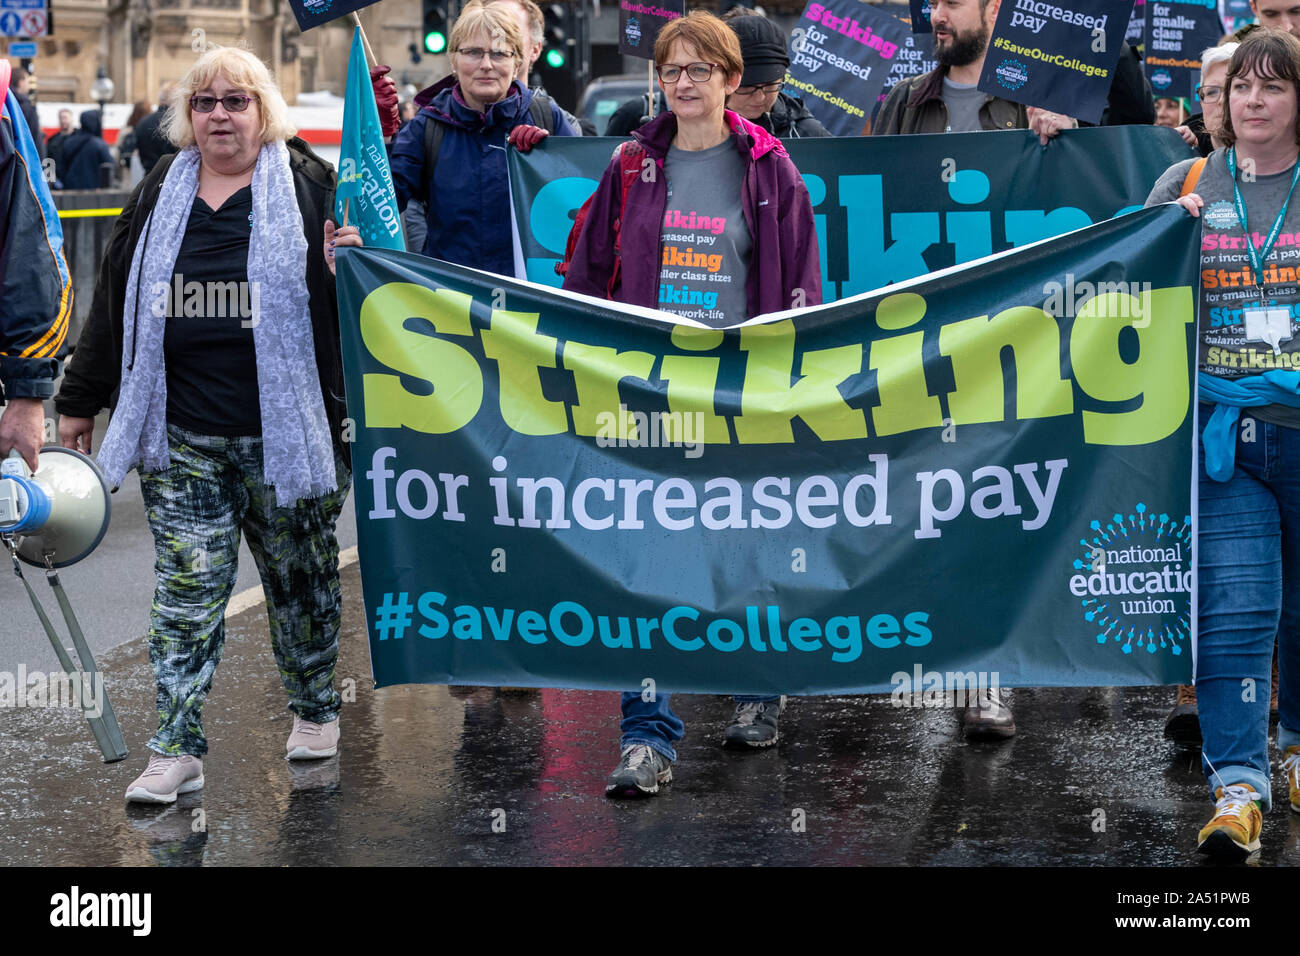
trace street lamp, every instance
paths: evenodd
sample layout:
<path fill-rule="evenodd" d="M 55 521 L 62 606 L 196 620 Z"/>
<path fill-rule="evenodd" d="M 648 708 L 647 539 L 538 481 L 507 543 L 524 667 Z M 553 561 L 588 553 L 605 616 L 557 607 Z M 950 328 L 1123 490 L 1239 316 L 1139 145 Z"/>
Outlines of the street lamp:
<path fill-rule="evenodd" d="M 101 123 L 102 127 L 104 105 L 112 100 L 115 87 L 105 68 L 100 66 L 97 72 L 97 76 L 91 88 L 91 97 L 98 104 Z"/>

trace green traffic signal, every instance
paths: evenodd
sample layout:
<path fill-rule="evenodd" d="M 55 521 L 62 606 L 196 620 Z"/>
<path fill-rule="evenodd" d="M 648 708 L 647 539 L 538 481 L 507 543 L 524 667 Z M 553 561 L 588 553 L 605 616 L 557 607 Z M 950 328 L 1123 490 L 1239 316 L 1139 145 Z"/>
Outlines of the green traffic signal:
<path fill-rule="evenodd" d="M 438 31 L 431 31 L 426 34 L 424 38 L 424 47 L 426 51 L 432 54 L 442 54 L 447 48 L 447 38 L 444 32 Z"/>
<path fill-rule="evenodd" d="M 561 50 L 553 48 L 546 52 L 545 58 L 548 66 L 555 69 L 559 69 L 565 66 L 565 55 Z"/>

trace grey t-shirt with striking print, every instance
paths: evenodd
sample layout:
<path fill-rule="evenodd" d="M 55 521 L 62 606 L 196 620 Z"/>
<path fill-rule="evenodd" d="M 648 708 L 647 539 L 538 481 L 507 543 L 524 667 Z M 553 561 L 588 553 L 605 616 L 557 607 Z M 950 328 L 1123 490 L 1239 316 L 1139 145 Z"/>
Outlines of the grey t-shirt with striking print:
<path fill-rule="evenodd" d="M 747 280 L 753 241 L 740 202 L 746 164 L 730 135 L 721 145 L 697 152 L 670 147 L 663 166 L 669 192 L 662 229 L 659 308 L 715 328 L 736 324 L 751 317 L 748 313 Z"/>
<path fill-rule="evenodd" d="M 1263 306 L 1289 310 L 1291 338 L 1279 343 L 1280 355 L 1265 341 L 1247 341 L 1244 309 L 1260 307 L 1261 299 L 1233 199 L 1233 188 L 1223 149 L 1210 156 L 1193 191 L 1206 203 L 1201 211 L 1201 286 L 1198 367 L 1202 372 L 1234 379 L 1275 369 L 1300 370 L 1300 184 L 1295 190 L 1279 236 L 1264 266 Z M 1291 186 L 1293 170 L 1255 177 L 1253 182 L 1243 180 L 1244 169 L 1238 168 L 1238 178 L 1254 244 L 1261 249 Z M 1146 201 L 1147 206 L 1178 199 L 1194 159 L 1175 164 L 1160 177 Z M 1249 409 L 1250 413 L 1261 420 L 1300 429 L 1300 408 L 1272 404 Z"/>

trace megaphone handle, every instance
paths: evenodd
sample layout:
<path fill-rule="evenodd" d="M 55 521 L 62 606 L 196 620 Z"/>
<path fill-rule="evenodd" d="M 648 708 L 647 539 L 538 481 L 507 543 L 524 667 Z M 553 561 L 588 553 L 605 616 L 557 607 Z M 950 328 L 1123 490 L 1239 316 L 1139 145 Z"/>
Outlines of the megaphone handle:
<path fill-rule="evenodd" d="M 23 574 L 16 553 L 6 537 L 5 542 L 13 559 L 15 574 L 23 584 L 40 621 L 66 675 L 71 679 L 80 674 L 76 668 L 29 582 Z M 88 716 L 87 720 L 106 763 L 122 758 L 116 755 L 117 750 L 107 728 L 102 725 L 102 718 Z"/>
<path fill-rule="evenodd" d="M 122 732 L 102 683 L 95 683 L 98 673 L 95 661 L 69 600 L 56 572 L 51 568 L 47 568 L 47 578 L 62 612 L 75 648 L 92 687 L 100 687 L 102 714 L 97 720 L 101 722 L 111 749 L 102 748 L 106 762 L 124 759 L 128 753 Z"/>

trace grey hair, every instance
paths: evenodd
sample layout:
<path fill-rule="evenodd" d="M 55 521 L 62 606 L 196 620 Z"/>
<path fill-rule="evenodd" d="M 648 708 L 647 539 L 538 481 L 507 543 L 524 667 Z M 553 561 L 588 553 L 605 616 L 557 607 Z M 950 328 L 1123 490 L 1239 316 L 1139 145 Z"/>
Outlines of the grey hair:
<path fill-rule="evenodd" d="M 1203 76 L 1213 66 L 1221 62 L 1228 62 L 1240 44 L 1236 41 L 1230 41 L 1221 45 L 1207 48 L 1202 52 L 1201 63 L 1201 72 Z"/>

